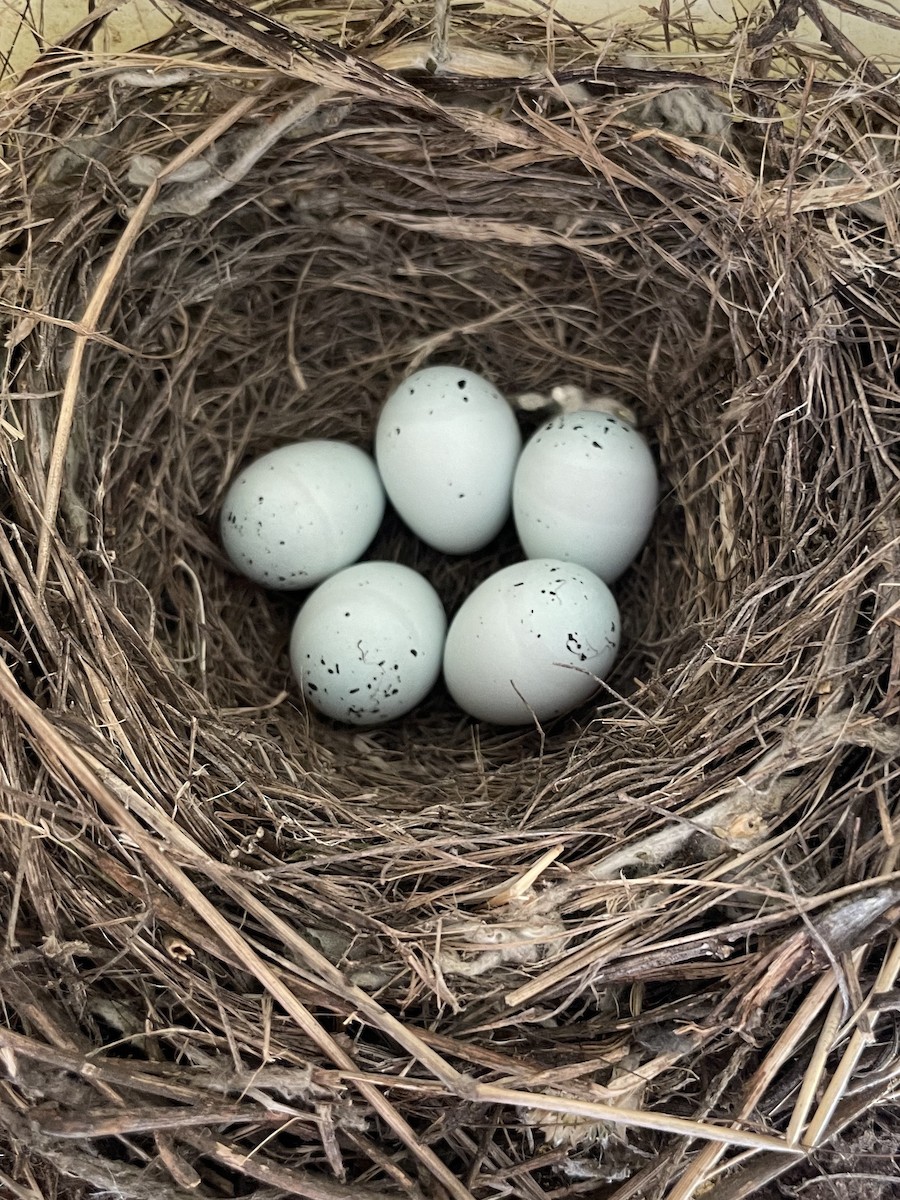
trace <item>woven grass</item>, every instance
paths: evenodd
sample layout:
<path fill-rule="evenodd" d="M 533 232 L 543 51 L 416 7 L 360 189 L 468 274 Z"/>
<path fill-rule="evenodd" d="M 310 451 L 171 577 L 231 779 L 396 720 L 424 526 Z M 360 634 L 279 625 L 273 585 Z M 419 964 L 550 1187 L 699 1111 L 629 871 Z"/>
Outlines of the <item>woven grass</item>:
<path fill-rule="evenodd" d="M 100 60 L 83 51 L 91 26 L 39 62 L 4 100 L 0 238 L 8 335 L 2 433 L 3 662 L 0 666 L 3 941 L 0 1120 L 11 1155 L 0 1181 L 14 1196 L 105 1194 L 131 1200 L 203 1197 L 638 1197 L 747 1197 L 891 1102 L 897 1082 L 888 1014 L 897 974 L 900 573 L 896 103 L 892 84 L 856 58 L 813 3 L 833 52 L 801 56 L 790 6 L 689 72 L 662 71 L 544 12 L 492 19 L 419 9 L 279 10 L 284 23 L 212 0 L 179 0 L 186 24 L 145 52 Z M 320 434 L 370 444 L 379 403 L 404 372 L 442 358 L 483 371 L 512 397 L 574 384 L 632 406 L 658 454 L 664 485 L 660 516 L 645 554 L 618 587 L 626 649 L 598 702 L 547 728 L 500 732 L 465 720 L 440 691 L 404 722 L 359 734 L 307 715 L 291 683 L 285 645 L 296 601 L 264 594 L 231 574 L 216 543 L 216 512 L 229 477 L 243 460 L 288 439 Z M 389 521 L 371 551 L 421 568 L 452 609 L 477 581 L 518 553 L 510 533 L 475 560 L 444 561 Z"/>

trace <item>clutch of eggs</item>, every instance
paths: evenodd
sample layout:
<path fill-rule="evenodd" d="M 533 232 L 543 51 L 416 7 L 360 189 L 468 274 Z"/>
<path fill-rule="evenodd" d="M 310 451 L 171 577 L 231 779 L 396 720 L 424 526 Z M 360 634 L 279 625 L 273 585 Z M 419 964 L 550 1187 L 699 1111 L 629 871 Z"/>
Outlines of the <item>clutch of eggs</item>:
<path fill-rule="evenodd" d="M 594 410 L 563 414 L 544 423 L 524 446 L 512 407 L 485 378 L 456 366 L 433 366 L 410 375 L 389 395 L 376 424 L 375 459 L 351 444 L 320 439 L 289 444 L 254 461 L 236 476 L 225 495 L 220 522 L 223 547 L 235 567 L 258 584 L 280 590 L 312 589 L 294 623 L 290 645 L 291 667 L 307 703 L 326 717 L 356 726 L 375 726 L 405 715 L 423 699 L 442 673 L 457 705 L 474 718 L 506 726 L 552 720 L 592 698 L 614 662 L 620 639 L 620 615 L 609 587 L 635 559 L 648 535 L 659 493 L 654 459 L 641 433 L 618 415 Z M 438 595 L 421 574 L 392 562 L 357 562 L 373 540 L 385 512 L 386 494 L 405 523 L 425 542 L 449 555 L 478 551 L 495 537 L 511 514 L 527 560 L 493 574 L 465 600 L 449 627 Z"/>

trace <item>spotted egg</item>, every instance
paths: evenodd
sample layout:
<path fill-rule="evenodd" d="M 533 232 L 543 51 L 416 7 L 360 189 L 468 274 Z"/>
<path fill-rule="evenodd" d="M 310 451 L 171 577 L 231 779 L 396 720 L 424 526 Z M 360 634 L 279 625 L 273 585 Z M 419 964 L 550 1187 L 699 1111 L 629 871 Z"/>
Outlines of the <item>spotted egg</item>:
<path fill-rule="evenodd" d="M 421 369 L 407 378 L 388 396 L 376 428 L 375 455 L 388 497 L 407 525 L 426 543 L 447 554 L 464 554 L 480 549 L 497 535 L 510 514 L 512 479 L 522 442 L 518 424 L 510 405 L 493 385 L 476 373 L 456 366 L 442 365 Z"/>
<path fill-rule="evenodd" d="M 374 561 L 356 564 L 330 577 L 310 594 L 295 620 L 290 641 L 290 656 L 293 672 L 306 701 L 323 715 L 356 726 L 379 726 L 408 713 L 427 695 L 439 677 L 446 626 L 445 613 L 437 593 L 423 576 L 407 567 L 391 562 Z"/>
<path fill-rule="evenodd" d="M 525 445 L 518 462 L 513 485 L 513 514 L 519 539 L 528 558 L 552 557 L 584 565 L 609 584 L 617 580 L 641 551 L 653 523 L 658 496 L 657 468 L 646 440 L 631 423 L 609 412 L 581 411 L 554 417 L 539 428 Z"/>
<path fill-rule="evenodd" d="M 276 590 L 307 589 L 360 558 L 374 537 L 383 517 L 386 502 L 383 488 L 373 459 L 357 446 L 336 440 L 314 439 L 282 446 L 254 460 L 237 474 L 224 496 L 220 517 L 221 542 L 234 567 L 254 582 Z"/>
<path fill-rule="evenodd" d="M 493 574 L 467 597 L 451 622 L 444 649 L 443 670 L 448 690 L 459 707 L 476 718 L 503 726 L 547 721 L 570 711 L 594 695 L 615 660 L 620 641 L 620 616 L 616 602 L 606 584 L 586 568 L 555 559 L 534 559 L 515 564 Z"/>

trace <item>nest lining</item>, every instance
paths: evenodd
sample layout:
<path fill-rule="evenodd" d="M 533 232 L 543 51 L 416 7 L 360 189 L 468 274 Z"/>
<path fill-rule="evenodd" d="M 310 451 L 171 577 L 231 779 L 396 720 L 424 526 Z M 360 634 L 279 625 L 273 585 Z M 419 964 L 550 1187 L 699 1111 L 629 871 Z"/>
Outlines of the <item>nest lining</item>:
<path fill-rule="evenodd" d="M 702 1139 L 740 1116 L 731 1140 L 785 1136 L 776 1096 L 744 1113 L 730 1103 L 734 1082 L 765 1068 L 798 1005 L 885 980 L 885 927 L 893 909 L 896 681 L 897 303 L 891 195 L 866 214 L 879 164 L 836 196 L 779 169 L 842 137 L 847 105 L 827 92 L 795 116 L 796 139 L 711 148 L 650 121 L 634 140 L 622 114 L 646 97 L 479 92 L 368 95 L 374 84 L 315 91 L 241 56 L 174 40 L 151 87 L 138 62 L 51 72 L 21 86 L 5 135 L 21 166 L 7 181 L 7 295 L 23 313 L 12 332 L 5 460 L 9 508 L 0 543 L 6 575 L 5 861 L 13 920 L 5 985 L 20 1093 L 28 1106 L 52 1097 L 82 1141 L 41 1120 L 30 1138 L 40 1160 L 97 1183 L 77 1145 L 91 1147 L 127 1197 L 199 1177 L 208 1196 L 226 1186 L 387 1190 L 416 1195 L 422 1168 L 455 1195 L 490 1195 L 527 1159 L 514 1194 L 530 1196 L 580 1178 L 641 1180 L 657 1196 L 685 1170 L 675 1137 L 653 1171 L 644 1162 L 687 1119 Z M 627 648 L 600 702 L 541 731 L 498 732 L 462 719 L 440 692 L 405 722 L 363 735 L 305 715 L 289 680 L 285 643 L 296 600 L 265 595 L 229 572 L 215 540 L 215 514 L 228 479 L 242 460 L 295 437 L 332 436 L 368 444 L 379 405 L 394 380 L 427 361 L 460 361 L 514 395 L 565 383 L 610 392 L 635 407 L 658 455 L 665 484 L 661 515 L 644 556 L 618 588 Z M 40 581 L 41 512 L 77 322 L 114 262 L 99 335 L 88 341 L 45 586 Z M 422 569 L 452 609 L 482 577 L 518 553 L 510 533 L 481 557 L 448 564 L 388 521 L 371 552 Z M 141 236 L 115 261 L 149 178 L 237 103 L 243 114 L 160 190 Z M 142 1071 L 147 1063 L 201 1109 L 222 1095 L 241 1112 L 171 1128 Z M 106 1048 L 104 1083 L 145 1121 L 105 1125 L 77 1056 Z M 387 1111 L 352 1081 L 353 1071 L 384 1079 Z M 813 1029 L 792 1032 L 791 1050 L 814 1070 Z M 233 168 L 280 122 L 284 130 L 243 174 Z M 271 1100 L 290 1105 L 294 1126 L 265 1124 Z M 875 87 L 859 102 L 858 121 L 882 104 Z"/>

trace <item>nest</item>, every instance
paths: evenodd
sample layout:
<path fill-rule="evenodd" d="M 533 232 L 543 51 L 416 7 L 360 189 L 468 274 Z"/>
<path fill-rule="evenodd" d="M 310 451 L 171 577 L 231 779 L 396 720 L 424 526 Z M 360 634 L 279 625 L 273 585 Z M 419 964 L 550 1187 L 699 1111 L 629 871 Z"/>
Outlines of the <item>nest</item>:
<path fill-rule="evenodd" d="M 100 59 L 82 51 L 93 25 L 41 60 L 5 98 L 2 248 L 8 335 L 2 432 L 2 886 L 8 923 L 2 958 L 2 1129 L 13 1158 L 3 1178 L 18 1198 L 51 1186 L 124 1199 L 490 1197 L 744 1197 L 811 1157 L 822 1173 L 844 1130 L 864 1124 L 871 1153 L 894 1085 L 890 1011 L 900 956 L 890 932 L 900 901 L 897 867 L 899 439 L 896 105 L 889 87 L 810 3 L 834 52 L 802 58 L 788 6 L 718 57 L 714 74 L 660 71 L 558 18 L 460 16 L 413 7 L 255 17 L 236 3 L 180 0 L 186 23 L 141 54 Z M 466 720 L 440 692 L 399 724 L 361 733 L 314 718 L 291 684 L 285 645 L 298 598 L 269 595 L 234 577 L 216 541 L 216 515 L 228 479 L 248 456 L 312 434 L 370 444 L 379 404 L 400 376 L 432 360 L 465 363 L 517 397 L 575 386 L 631 406 L 657 452 L 664 485 L 659 519 L 644 555 L 618 587 L 626 650 L 596 702 L 547 728 L 498 731 Z M 511 534 L 474 560 L 446 562 L 388 521 L 370 554 L 416 565 L 453 608 L 480 579 L 518 554 Z"/>

